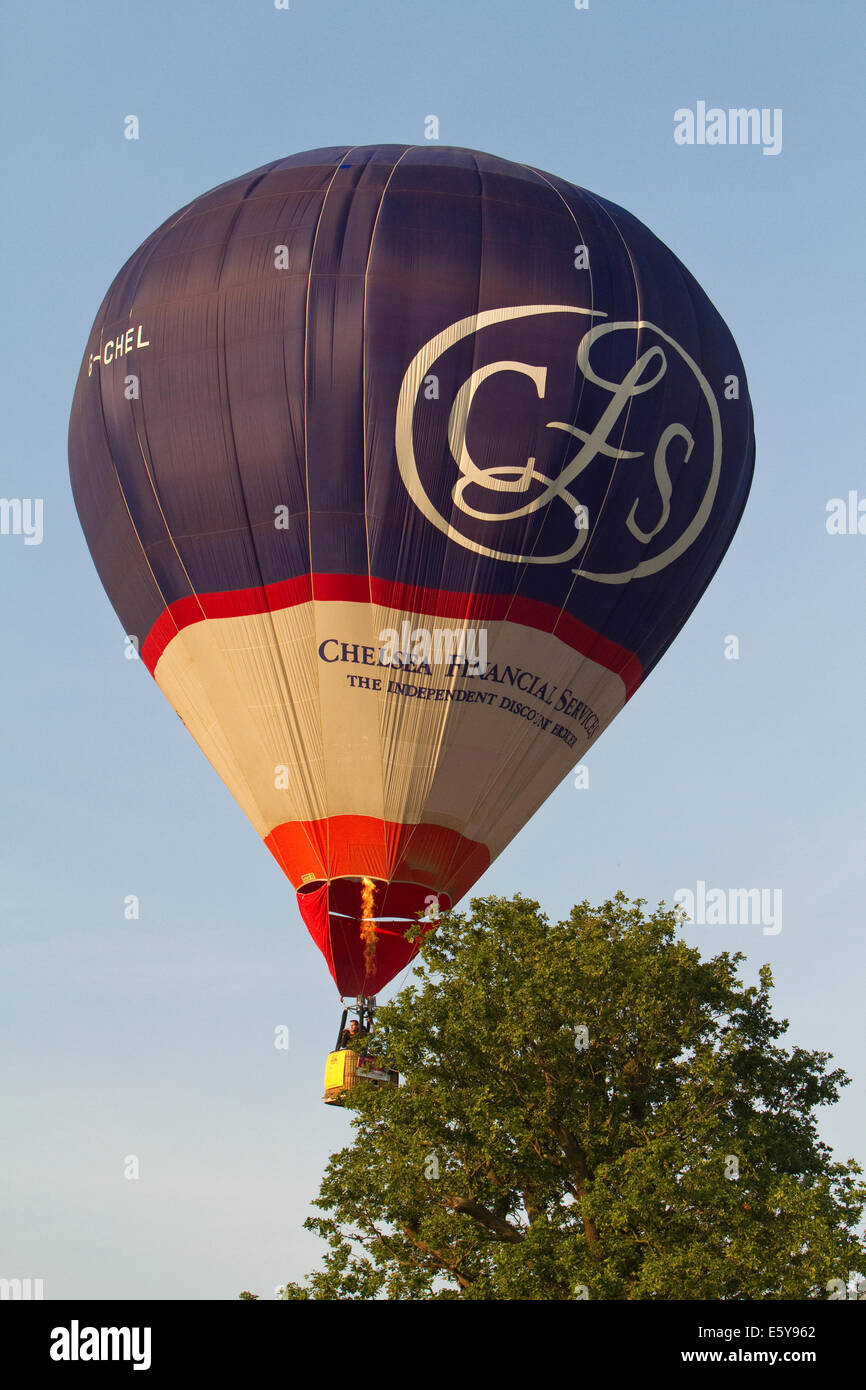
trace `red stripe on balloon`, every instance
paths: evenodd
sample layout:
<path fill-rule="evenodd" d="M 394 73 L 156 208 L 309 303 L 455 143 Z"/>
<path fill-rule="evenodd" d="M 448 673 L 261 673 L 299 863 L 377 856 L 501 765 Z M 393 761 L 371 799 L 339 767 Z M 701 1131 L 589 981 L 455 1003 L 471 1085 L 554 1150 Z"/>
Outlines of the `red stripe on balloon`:
<path fill-rule="evenodd" d="M 173 602 L 157 619 L 142 645 L 141 656 L 151 675 L 168 644 L 183 628 L 203 620 L 243 616 L 277 611 L 314 600 L 368 603 L 428 616 L 479 621 L 508 621 L 554 635 L 573 649 L 621 677 L 628 700 L 641 683 L 643 672 L 639 658 L 632 652 L 600 634 L 556 606 L 525 597 L 454 592 L 402 584 L 364 576 L 340 575 L 306 575 L 266 586 L 190 596 Z"/>
<path fill-rule="evenodd" d="M 310 601 L 312 594 L 310 576 L 306 576 L 266 586 L 212 593 L 203 593 L 178 600 L 164 610 L 149 632 L 141 648 L 141 657 L 152 675 L 161 656 L 174 637 L 187 626 L 209 619 L 236 617 L 276 611 Z"/>
<path fill-rule="evenodd" d="M 362 815 L 337 815 L 314 821 L 286 822 L 274 828 L 263 840 L 294 887 L 302 889 L 306 883 L 366 876 L 389 885 L 384 898 L 377 898 L 377 916 L 414 916 L 417 906 L 425 906 L 425 893 L 442 895 L 448 906 L 462 897 L 490 865 L 490 853 L 486 845 L 436 823 L 405 824 Z M 342 901 L 340 887 L 333 887 L 331 908 L 352 915 L 361 910 L 355 900 Z"/>

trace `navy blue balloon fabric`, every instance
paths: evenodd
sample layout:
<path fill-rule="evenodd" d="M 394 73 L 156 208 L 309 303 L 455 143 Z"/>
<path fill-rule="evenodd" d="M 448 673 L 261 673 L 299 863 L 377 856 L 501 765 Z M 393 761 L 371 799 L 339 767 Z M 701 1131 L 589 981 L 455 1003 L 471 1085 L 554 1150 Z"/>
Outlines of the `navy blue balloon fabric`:
<path fill-rule="evenodd" d="M 708 583 L 734 533 L 747 496 L 755 454 L 752 415 L 742 363 L 727 326 L 689 272 L 649 230 L 621 207 L 549 174 L 474 151 L 436 147 L 345 146 L 282 159 L 198 197 L 149 237 L 118 274 L 97 314 L 82 364 L 70 425 L 71 478 L 80 518 L 101 577 L 127 632 L 146 640 L 167 608 L 194 595 L 230 594 L 323 575 L 355 576 L 446 593 L 514 597 L 549 604 L 637 657 L 643 677 L 667 647 Z M 286 508 L 287 525 L 274 527 L 277 507 Z"/>

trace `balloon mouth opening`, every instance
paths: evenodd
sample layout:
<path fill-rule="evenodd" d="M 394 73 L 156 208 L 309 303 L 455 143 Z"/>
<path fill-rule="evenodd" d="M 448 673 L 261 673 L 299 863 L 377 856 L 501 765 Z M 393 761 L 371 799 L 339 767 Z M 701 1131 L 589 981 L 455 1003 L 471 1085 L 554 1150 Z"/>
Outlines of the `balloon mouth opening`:
<path fill-rule="evenodd" d="M 317 878 L 301 885 L 296 889 L 299 901 L 327 887 L 329 912 L 331 916 L 358 919 L 365 917 L 372 921 L 393 922 L 398 919 L 409 925 L 419 920 L 432 922 L 453 906 L 451 895 L 435 890 L 430 883 L 405 880 L 390 880 L 358 874 L 329 879 Z"/>
<path fill-rule="evenodd" d="M 441 913 L 452 907 L 450 895 L 435 893 L 427 883 L 375 879 L 362 875 L 345 875 L 338 878 L 312 880 L 297 890 L 298 908 L 310 933 L 324 955 L 341 997 L 374 995 L 410 963 L 419 950 L 421 938 L 437 927 Z"/>

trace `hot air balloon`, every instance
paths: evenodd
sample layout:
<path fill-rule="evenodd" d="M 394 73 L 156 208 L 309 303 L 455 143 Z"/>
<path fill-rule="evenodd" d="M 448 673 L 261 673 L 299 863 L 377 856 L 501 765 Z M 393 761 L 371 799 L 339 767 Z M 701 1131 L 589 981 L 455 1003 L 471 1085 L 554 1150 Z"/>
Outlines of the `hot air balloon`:
<path fill-rule="evenodd" d="M 201 195 L 164 222 L 119 271 L 94 320 L 73 399 L 69 443 L 73 494 L 92 558 L 126 632 L 138 636 L 143 661 L 296 890 L 299 910 L 343 997 L 370 999 L 411 960 L 418 947 L 404 932 L 420 916 L 425 930 L 461 899 L 608 726 L 660 658 L 697 603 L 731 541 L 747 497 L 754 461 L 753 418 L 741 359 L 725 323 L 689 272 L 646 227 L 621 207 L 546 172 L 462 148 L 387 146 L 323 148 L 276 161 Z"/>

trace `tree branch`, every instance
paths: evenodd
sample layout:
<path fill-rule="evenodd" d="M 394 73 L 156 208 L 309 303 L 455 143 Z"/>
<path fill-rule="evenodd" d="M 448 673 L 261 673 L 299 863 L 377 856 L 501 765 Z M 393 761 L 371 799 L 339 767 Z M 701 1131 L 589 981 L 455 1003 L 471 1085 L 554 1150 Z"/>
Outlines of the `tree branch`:
<path fill-rule="evenodd" d="M 593 1256 L 599 1259 L 603 1258 L 603 1254 L 597 1228 L 593 1219 L 583 1212 L 583 1199 L 588 1192 L 587 1179 L 587 1167 L 585 1155 L 576 1138 L 563 1124 L 555 1123 L 552 1127 L 554 1133 L 561 1145 L 575 1180 L 575 1187 L 581 1207 L 581 1214 L 588 1247 Z"/>
<path fill-rule="evenodd" d="M 465 1255 L 458 1255 L 451 1260 L 447 1259 L 443 1253 L 430 1246 L 420 1238 L 412 1228 L 401 1223 L 398 1227 L 414 1246 L 421 1252 L 429 1256 L 432 1260 L 456 1279 L 461 1288 L 468 1288 L 473 1281 L 460 1273 L 458 1267 L 463 1261 Z"/>
<path fill-rule="evenodd" d="M 480 1204 L 470 1198 L 448 1198 L 447 1203 L 456 1212 L 470 1215 L 476 1222 L 499 1235 L 505 1243 L 520 1243 L 524 1238 L 524 1232 L 513 1226 L 507 1221 L 498 1217 Z"/>

